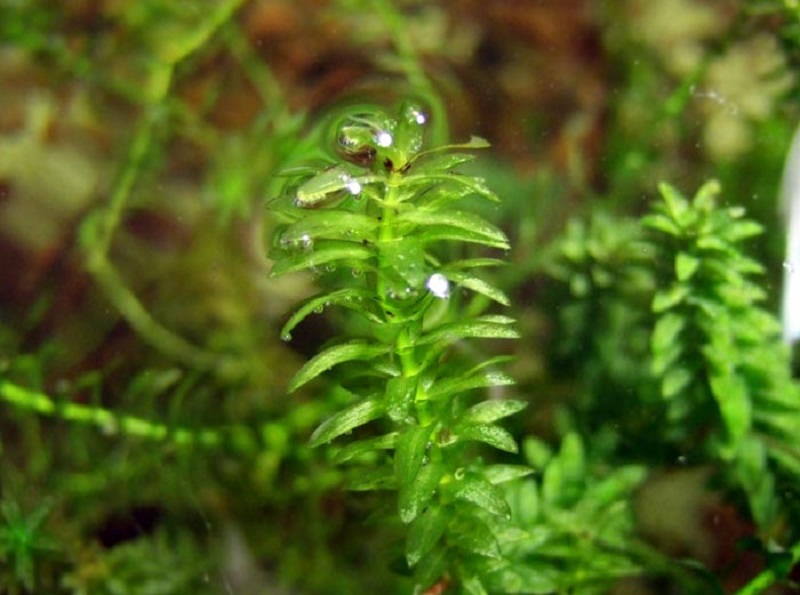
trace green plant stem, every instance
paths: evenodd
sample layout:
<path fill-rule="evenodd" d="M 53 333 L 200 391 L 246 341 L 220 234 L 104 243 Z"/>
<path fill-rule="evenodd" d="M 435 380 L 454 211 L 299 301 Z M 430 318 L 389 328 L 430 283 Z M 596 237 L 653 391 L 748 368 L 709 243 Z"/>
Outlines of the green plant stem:
<path fill-rule="evenodd" d="M 223 373 L 232 373 L 236 368 L 222 356 L 197 347 L 162 325 L 152 317 L 136 296 L 126 285 L 109 259 L 110 247 L 135 183 L 140 174 L 145 157 L 153 141 L 156 125 L 166 108 L 175 71 L 179 64 L 208 43 L 211 38 L 233 15 L 244 0 L 229 0 L 220 4 L 207 20 L 189 34 L 165 47 L 158 59 L 152 63 L 149 83 L 146 87 L 144 113 L 139 122 L 124 165 L 112 192 L 110 200 L 103 212 L 96 235 L 88 249 L 86 264 L 88 270 L 119 312 L 146 342 L 168 356 L 195 368 L 210 369 Z"/>
<path fill-rule="evenodd" d="M 115 434 L 119 432 L 129 435 L 156 441 L 169 441 L 180 446 L 192 445 L 217 446 L 223 441 L 220 432 L 208 429 L 198 430 L 172 426 L 127 415 L 120 415 L 108 409 L 70 402 L 60 403 L 44 393 L 34 391 L 7 381 L 0 381 L 0 398 L 10 404 L 22 409 L 33 411 L 39 414 L 97 427 L 108 433 Z"/>

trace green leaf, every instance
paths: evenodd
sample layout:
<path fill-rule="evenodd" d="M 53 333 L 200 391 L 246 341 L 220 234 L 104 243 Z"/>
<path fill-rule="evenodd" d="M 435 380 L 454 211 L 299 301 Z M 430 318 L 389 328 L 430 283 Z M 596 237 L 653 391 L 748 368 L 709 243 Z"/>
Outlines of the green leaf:
<path fill-rule="evenodd" d="M 462 418 L 463 422 L 469 423 L 482 424 L 491 423 L 500 419 L 513 415 L 527 407 L 527 402 L 518 400 L 502 399 L 485 400 L 477 404 L 467 410 Z"/>
<path fill-rule="evenodd" d="M 501 372 L 495 371 L 490 371 L 485 373 L 465 377 L 445 378 L 435 383 L 433 387 L 428 393 L 428 398 L 433 401 L 442 399 L 453 394 L 458 394 L 474 389 L 498 386 L 507 386 L 515 384 L 515 380 L 510 376 Z"/>
<path fill-rule="evenodd" d="M 690 279 L 697 271 L 700 265 L 700 260 L 697 258 L 682 252 L 677 254 L 675 261 L 675 270 L 677 281 L 684 282 Z"/>
<path fill-rule="evenodd" d="M 385 398 L 386 402 L 387 414 L 392 421 L 397 422 L 403 422 L 409 417 L 411 408 L 417 389 L 418 377 L 399 376 L 401 377 L 391 378 L 387 381 Z"/>
<path fill-rule="evenodd" d="M 454 272 L 447 273 L 447 276 L 450 280 L 462 287 L 484 296 L 502 305 L 506 306 L 510 306 L 510 301 L 506 294 L 499 289 L 484 280 L 474 276 L 462 273 Z"/>
<path fill-rule="evenodd" d="M 407 524 L 413 521 L 424 508 L 428 505 L 446 470 L 445 466 L 440 463 L 426 465 L 420 468 L 413 482 L 399 487 L 398 503 L 399 513 L 402 522 Z"/>
<path fill-rule="evenodd" d="M 407 429 L 398 439 L 394 459 L 396 477 L 401 488 L 414 481 L 423 463 L 431 434 L 432 427 L 413 426 Z"/>
<path fill-rule="evenodd" d="M 360 457 L 366 454 L 380 450 L 393 450 L 397 441 L 398 433 L 394 432 L 388 434 L 370 439 L 358 440 L 348 444 L 337 451 L 334 456 L 334 462 L 340 464 Z"/>
<path fill-rule="evenodd" d="M 688 202 L 677 189 L 665 183 L 661 183 L 658 187 L 669 214 L 674 220 L 680 222 L 683 218 L 684 214 L 689 210 L 690 206 Z"/>
<path fill-rule="evenodd" d="M 680 365 L 675 365 L 667 370 L 662 380 L 662 394 L 664 398 L 669 399 L 680 393 L 685 388 L 689 385 L 693 377 L 693 373 L 685 367 Z"/>
<path fill-rule="evenodd" d="M 345 288 L 318 295 L 309 299 L 291 316 L 281 330 L 281 337 L 288 337 L 296 326 L 312 313 L 319 313 L 320 309 L 334 305 L 340 305 L 360 311 L 375 323 L 381 320 L 369 311 L 365 302 L 369 303 L 374 297 L 374 291 L 360 288 Z"/>
<path fill-rule="evenodd" d="M 659 313 L 672 308 L 682 303 L 690 295 L 690 289 L 687 285 L 677 284 L 667 290 L 659 291 L 655 296 L 653 300 L 652 307 L 653 312 Z"/>
<path fill-rule="evenodd" d="M 464 153 L 441 153 L 429 157 L 420 162 L 418 159 L 414 164 L 415 171 L 429 172 L 450 170 L 464 163 L 470 162 L 475 159 L 475 155 Z"/>
<path fill-rule="evenodd" d="M 501 491 L 491 483 L 479 476 L 468 475 L 463 479 L 454 481 L 449 486 L 452 495 L 455 499 L 471 503 L 492 514 L 508 519 L 511 515 L 510 507 L 503 496 Z"/>
<path fill-rule="evenodd" d="M 496 537 L 487 524 L 477 517 L 473 516 L 468 519 L 461 519 L 457 525 L 452 526 L 452 543 L 465 550 L 483 556 L 496 559 L 501 559 L 500 549 Z"/>
<path fill-rule="evenodd" d="M 431 506 L 418 515 L 408 528 L 406 547 L 406 559 L 409 566 L 413 567 L 434 548 L 444 533 L 452 517 L 451 510 L 437 506 Z"/>
<path fill-rule="evenodd" d="M 505 322 L 497 322 L 486 317 L 443 324 L 436 327 L 418 339 L 417 344 L 422 345 L 443 341 L 453 342 L 468 338 L 513 339 L 519 338 L 519 333 Z"/>
<path fill-rule="evenodd" d="M 682 229 L 670 218 L 660 213 L 656 213 L 642 217 L 642 223 L 643 225 L 652 229 L 657 230 L 676 237 L 680 237 L 683 233 Z"/>
<path fill-rule="evenodd" d="M 441 152 L 450 151 L 454 149 L 481 149 L 491 147 L 490 143 L 485 139 L 476 135 L 472 135 L 468 141 L 464 143 L 460 143 L 443 145 L 418 153 L 415 159 L 415 162 L 421 158 L 433 154 Z"/>
<path fill-rule="evenodd" d="M 283 257 L 276 261 L 270 273 L 271 278 L 289 273 L 322 266 L 337 262 L 366 261 L 375 257 L 375 250 L 356 242 L 326 240 L 317 243 L 311 250 Z"/>
<path fill-rule="evenodd" d="M 651 337 L 651 348 L 654 353 L 660 353 L 671 347 L 673 347 L 680 341 L 679 336 L 685 327 L 686 321 L 685 317 L 673 312 L 668 312 L 660 317 L 657 321 Z"/>
<path fill-rule="evenodd" d="M 419 229 L 414 236 L 426 244 L 443 241 L 450 241 L 464 243 L 473 243 L 503 250 L 507 250 L 511 247 L 507 240 L 502 241 L 487 237 L 486 235 L 469 230 L 457 227 L 442 225 L 430 225 Z"/>
<path fill-rule="evenodd" d="M 417 185 L 432 185 L 438 183 L 462 188 L 469 191 L 468 194 L 476 194 L 493 202 L 500 202 L 500 200 L 494 192 L 486 186 L 485 182 L 482 178 L 452 173 L 437 172 L 433 173 L 414 175 L 409 175 L 404 179 L 404 183 L 410 186 Z"/>
<path fill-rule="evenodd" d="M 389 348 L 382 345 L 371 344 L 361 340 L 350 342 L 333 346 L 324 350 L 307 362 L 296 374 L 290 383 L 288 389 L 290 393 L 295 391 L 308 382 L 334 366 L 349 361 L 366 361 L 388 353 Z"/>
<path fill-rule="evenodd" d="M 560 583 L 562 571 L 554 570 L 552 565 L 545 560 L 535 559 L 524 564 L 504 561 L 500 564 L 493 566 L 488 580 L 493 592 L 508 594 L 543 595 L 550 595 L 558 592 L 562 587 Z"/>
<path fill-rule="evenodd" d="M 347 210 L 326 209 L 313 211 L 304 211 L 301 219 L 285 228 L 280 235 L 279 242 L 281 246 L 287 246 L 294 245 L 308 249 L 309 242 L 320 238 L 339 239 L 350 241 L 371 238 L 379 223 L 376 218 Z"/>
<path fill-rule="evenodd" d="M 355 469 L 348 474 L 345 484 L 346 489 L 353 491 L 395 490 L 397 487 L 393 471 L 390 466 L 375 468 L 365 468 Z"/>
<path fill-rule="evenodd" d="M 488 595 L 487 591 L 478 575 L 472 573 L 465 567 L 461 566 L 459 569 L 460 586 L 462 591 L 467 595 Z"/>
<path fill-rule="evenodd" d="M 508 239 L 504 232 L 480 216 L 470 212 L 457 210 L 437 211 L 421 208 L 401 212 L 397 219 L 398 222 L 414 224 L 422 227 L 420 236 L 425 238 L 425 233 L 430 229 L 438 226 L 457 229 L 468 233 L 472 237 L 480 238 L 486 245 L 507 249 L 509 246 Z"/>
<path fill-rule="evenodd" d="M 416 566 L 414 574 L 414 580 L 416 584 L 415 593 L 422 593 L 428 590 L 444 576 L 448 569 L 449 563 L 448 557 L 449 548 L 443 546 L 436 547 L 427 555 L 422 558 Z"/>
<path fill-rule="evenodd" d="M 508 482 L 535 473 L 533 468 L 523 465 L 497 464 L 485 467 L 482 471 L 483 475 L 490 483 L 495 485 Z"/>
<path fill-rule="evenodd" d="M 515 454 L 518 452 L 518 447 L 516 442 L 512 435 L 505 429 L 496 425 L 489 424 L 485 425 L 473 425 L 457 429 L 456 434 L 459 441 L 476 441 L 484 443 L 503 451 Z"/>
<path fill-rule="evenodd" d="M 335 438 L 371 421 L 381 416 L 383 412 L 383 405 L 375 400 L 367 399 L 335 414 L 323 422 L 312 434 L 309 444 L 313 447 L 329 442 Z"/>
<path fill-rule="evenodd" d="M 459 260 L 443 266 L 441 270 L 446 273 L 448 277 L 450 277 L 450 273 L 462 270 L 467 270 L 477 268 L 492 267 L 505 266 L 509 263 L 501 259 L 491 258 L 474 258 L 470 259 Z"/>
<path fill-rule="evenodd" d="M 752 415 L 752 405 L 747 390 L 747 386 L 741 377 L 732 371 L 711 374 L 710 382 L 711 388 L 720 409 L 725 426 L 732 444 L 737 445 L 750 432 Z"/>

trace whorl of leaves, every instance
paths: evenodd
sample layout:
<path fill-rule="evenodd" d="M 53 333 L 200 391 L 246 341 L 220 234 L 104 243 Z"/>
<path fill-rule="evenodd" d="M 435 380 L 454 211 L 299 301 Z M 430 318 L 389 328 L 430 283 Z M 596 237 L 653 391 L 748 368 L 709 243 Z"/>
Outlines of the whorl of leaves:
<path fill-rule="evenodd" d="M 350 467 L 351 490 L 397 490 L 399 518 L 408 526 L 406 560 L 421 588 L 429 587 L 448 572 L 459 574 L 462 584 L 479 593 L 480 580 L 457 561 L 465 557 L 498 558 L 500 554 L 490 518 L 506 518 L 511 512 L 497 484 L 531 472 L 525 467 L 487 466 L 467 457 L 466 446 L 479 442 L 513 454 L 518 448 L 513 436 L 497 422 L 526 406 L 522 401 L 475 398 L 479 391 L 514 384 L 511 378 L 497 369 L 503 357 L 470 365 L 454 357 L 454 343 L 476 339 L 511 339 L 519 336 L 510 317 L 484 314 L 465 318 L 457 306 L 469 297 L 508 306 L 508 297 L 479 272 L 503 262 L 493 258 L 447 259 L 465 251 L 457 244 L 469 244 L 493 250 L 510 248 L 506 235 L 492 223 L 458 205 L 465 197 L 499 200 L 481 178 L 457 172 L 457 167 L 474 159 L 467 151 L 489 146 L 477 136 L 465 143 L 425 149 L 424 145 L 425 113 L 413 103 L 405 102 L 395 118 L 378 108 L 359 108 L 342 113 L 332 125 L 332 158 L 319 165 L 288 170 L 284 194 L 269 205 L 286 221 L 275 236 L 270 256 L 275 260 L 272 276 L 305 270 L 335 277 L 335 286 L 312 298 L 291 316 L 281 332 L 286 340 L 304 318 L 329 306 L 343 306 L 363 318 L 363 336 L 348 337 L 323 349 L 299 370 L 289 385 L 292 392 L 323 375 L 348 387 L 355 401 L 322 423 L 311 436 L 312 445 L 322 445 L 358 430 L 359 436 L 337 450 L 336 458 Z M 336 366 L 338 375 L 325 374 Z"/>

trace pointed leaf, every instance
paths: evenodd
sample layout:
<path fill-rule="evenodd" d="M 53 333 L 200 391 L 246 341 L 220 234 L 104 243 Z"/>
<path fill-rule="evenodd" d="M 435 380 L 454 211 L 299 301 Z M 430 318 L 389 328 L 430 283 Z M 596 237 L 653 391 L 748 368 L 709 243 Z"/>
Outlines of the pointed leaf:
<path fill-rule="evenodd" d="M 684 282 L 690 279 L 698 269 L 700 265 L 700 261 L 698 258 L 682 252 L 677 254 L 675 261 L 675 271 L 676 277 L 680 282 Z"/>
<path fill-rule="evenodd" d="M 379 222 L 376 218 L 347 210 L 326 209 L 314 211 L 310 210 L 304 211 L 301 219 L 287 227 L 280 235 L 279 242 L 281 246 L 294 245 L 302 247 L 308 247 L 309 241 L 322 238 L 339 239 L 350 241 L 371 237 Z"/>
<path fill-rule="evenodd" d="M 694 374 L 684 366 L 676 365 L 667 370 L 662 380 L 662 394 L 664 398 L 669 399 L 680 393 L 691 381 Z"/>
<path fill-rule="evenodd" d="M 418 346 L 442 341 L 453 342 L 468 338 L 513 339 L 519 338 L 519 333 L 505 322 L 497 322 L 486 317 L 440 325 L 421 337 L 417 342 Z"/>
<path fill-rule="evenodd" d="M 395 448 L 398 433 L 394 432 L 386 435 L 373 438 L 356 441 L 348 444 L 337 451 L 334 456 L 334 462 L 338 464 L 344 463 L 362 456 L 366 454 L 380 450 L 391 450 Z"/>
<path fill-rule="evenodd" d="M 450 486 L 452 490 L 452 496 L 456 499 L 471 503 L 483 509 L 492 514 L 506 518 L 510 518 L 510 508 L 499 488 L 496 487 L 488 481 L 478 476 L 468 475 L 464 479 L 454 481 Z"/>
<path fill-rule="evenodd" d="M 313 249 L 286 256 L 276 261 L 270 273 L 270 277 L 276 277 L 284 274 L 344 261 L 364 261 L 372 259 L 376 254 L 373 249 L 356 242 L 327 240 L 316 243 Z"/>
<path fill-rule="evenodd" d="M 462 273 L 454 272 L 450 272 L 447 277 L 462 287 L 470 290 L 474 292 L 485 296 L 502 305 L 506 306 L 510 306 L 510 301 L 506 294 L 486 281 L 474 276 Z"/>
<path fill-rule="evenodd" d="M 468 522 L 461 521 L 457 527 L 453 527 L 452 533 L 453 535 L 452 542 L 464 550 L 484 556 L 497 559 L 501 558 L 500 549 L 496 537 L 487 524 L 476 517 L 471 517 Z"/>
<path fill-rule="evenodd" d="M 372 344 L 362 341 L 354 341 L 333 346 L 319 353 L 306 363 L 296 374 L 290 383 L 288 388 L 289 392 L 293 392 L 314 378 L 336 365 L 350 361 L 365 361 L 386 354 L 389 348 L 385 346 Z"/>
<path fill-rule="evenodd" d="M 491 371 L 484 373 L 465 377 L 447 378 L 438 381 L 428 393 L 428 398 L 434 401 L 447 397 L 453 394 L 459 394 L 471 390 L 499 386 L 507 386 L 515 384 L 515 380 L 510 376 L 501 372 L 495 371 Z"/>
<path fill-rule="evenodd" d="M 388 465 L 387 467 L 358 469 L 348 474 L 345 486 L 349 491 L 359 491 L 395 490 L 397 487 L 393 471 Z"/>
<path fill-rule="evenodd" d="M 419 561 L 430 553 L 444 533 L 452 516 L 450 510 L 437 506 L 432 506 L 422 512 L 409 526 L 407 535 L 406 554 L 407 563 L 411 567 L 415 566 Z"/>
<path fill-rule="evenodd" d="M 675 345 L 680 341 L 679 336 L 685 326 L 685 318 L 673 312 L 669 312 L 659 318 L 652 333 L 651 344 L 652 352 L 659 353 Z"/>
<path fill-rule="evenodd" d="M 462 418 L 463 422 L 478 424 L 487 424 L 512 415 L 522 410 L 527 407 L 527 402 L 518 400 L 502 399 L 485 400 L 477 404 L 467 410 Z"/>
<path fill-rule="evenodd" d="M 678 285 L 676 284 L 666 290 L 660 291 L 656 294 L 653 300 L 652 307 L 653 312 L 659 313 L 672 308 L 681 303 L 687 298 L 690 292 L 689 287 L 682 284 Z"/>
<path fill-rule="evenodd" d="M 518 447 L 516 442 L 512 435 L 505 429 L 496 425 L 489 424 L 485 425 L 476 425 L 464 427 L 457 430 L 457 439 L 461 441 L 476 441 L 484 443 L 503 451 L 515 454 L 518 452 Z"/>
<path fill-rule="evenodd" d="M 335 438 L 371 421 L 381 416 L 383 412 L 383 407 L 381 403 L 375 400 L 367 399 L 335 414 L 318 426 L 310 438 L 310 446 L 315 447 L 328 442 Z"/>
<path fill-rule="evenodd" d="M 503 250 L 507 250 L 511 247 L 507 240 L 498 240 L 474 231 L 457 227 L 444 225 L 432 225 L 420 228 L 414 236 L 426 244 L 443 241 L 449 241 L 465 243 L 473 243 Z"/>
<path fill-rule="evenodd" d="M 442 463 L 425 465 L 420 468 L 413 482 L 399 488 L 398 503 L 399 515 L 403 523 L 407 524 L 414 520 L 423 509 L 428 505 L 446 470 Z"/>
<path fill-rule="evenodd" d="M 431 434 L 432 427 L 414 426 L 406 430 L 398 439 L 394 459 L 395 471 L 398 483 L 402 488 L 414 480 L 423 463 Z"/>
<path fill-rule="evenodd" d="M 508 239 L 504 232 L 480 216 L 471 212 L 454 210 L 440 211 L 435 211 L 419 208 L 401 213 L 398 218 L 398 222 L 410 223 L 421 226 L 423 234 L 432 227 L 439 226 L 458 229 L 485 240 L 488 245 L 507 248 L 509 246 Z"/>
<path fill-rule="evenodd" d="M 428 185 L 440 183 L 445 184 L 449 186 L 460 187 L 469 191 L 467 194 L 476 194 L 493 202 L 501 202 L 496 194 L 487 187 L 484 179 L 477 177 L 463 175 L 454 173 L 437 172 L 425 174 L 427 173 L 406 176 L 405 183 L 410 186 L 423 184 Z"/>
<path fill-rule="evenodd" d="M 281 330 L 280 335 L 284 337 L 290 336 L 293 329 L 312 313 L 317 313 L 320 309 L 333 305 L 340 305 L 363 312 L 370 320 L 377 321 L 381 320 L 367 309 L 365 302 L 374 298 L 374 291 L 360 288 L 345 288 L 330 292 L 324 293 L 311 298 L 300 307 L 289 319 Z"/>
<path fill-rule="evenodd" d="M 464 153 L 439 153 L 439 154 L 428 157 L 421 162 L 415 160 L 415 169 L 422 172 L 445 171 L 450 170 L 464 163 L 470 162 L 475 159 L 475 155 Z"/>
<path fill-rule="evenodd" d="M 427 592 L 444 576 L 448 569 L 449 563 L 448 556 L 449 548 L 445 546 L 436 547 L 419 561 L 414 570 L 415 592 L 420 593 Z"/>
<path fill-rule="evenodd" d="M 495 485 L 507 482 L 533 474 L 535 471 L 533 468 L 523 465 L 496 464 L 485 467 L 482 471 L 483 475 L 490 483 Z"/>

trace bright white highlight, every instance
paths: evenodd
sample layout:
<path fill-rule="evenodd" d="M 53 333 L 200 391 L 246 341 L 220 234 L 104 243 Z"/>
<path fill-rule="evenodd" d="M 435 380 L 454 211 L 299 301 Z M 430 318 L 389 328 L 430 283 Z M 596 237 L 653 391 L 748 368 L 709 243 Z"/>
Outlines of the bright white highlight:
<path fill-rule="evenodd" d="M 385 148 L 391 146 L 393 143 L 393 138 L 391 134 L 385 131 L 380 131 L 382 132 L 377 133 L 375 139 L 378 146 Z"/>
<path fill-rule="evenodd" d="M 434 273 L 427 279 L 426 284 L 427 289 L 435 296 L 442 299 L 445 299 L 449 297 L 450 289 L 450 284 L 448 279 L 442 273 Z"/>
<path fill-rule="evenodd" d="M 352 195 L 356 195 L 360 193 L 362 189 L 360 182 L 356 179 L 352 178 L 345 182 L 345 187 Z"/>
<path fill-rule="evenodd" d="M 786 257 L 784 263 L 784 279 L 782 313 L 783 336 L 786 343 L 792 343 L 800 339 L 800 127 L 795 134 L 785 165 L 782 188 L 781 209 L 787 225 L 787 240 Z"/>

